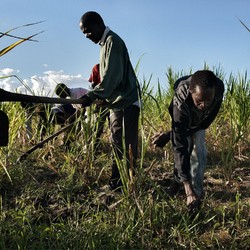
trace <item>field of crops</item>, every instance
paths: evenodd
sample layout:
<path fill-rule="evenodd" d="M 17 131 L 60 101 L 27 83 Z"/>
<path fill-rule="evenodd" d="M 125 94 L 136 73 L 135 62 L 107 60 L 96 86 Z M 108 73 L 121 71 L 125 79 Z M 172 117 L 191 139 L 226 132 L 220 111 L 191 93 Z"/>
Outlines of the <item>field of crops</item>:
<path fill-rule="evenodd" d="M 27 116 L 19 103 L 0 103 L 0 109 L 8 114 L 10 125 L 8 147 L 0 147 L 0 249 L 248 249 L 250 245 L 250 139 L 249 124 L 250 108 L 250 81 L 247 74 L 225 76 L 221 68 L 210 69 L 225 82 L 226 90 L 223 105 L 215 121 L 207 131 L 206 137 L 208 153 L 208 163 L 204 181 L 205 195 L 202 207 L 195 217 L 190 217 L 185 202 L 185 196 L 183 192 L 171 200 L 166 196 L 165 191 L 172 177 L 173 167 L 173 157 L 170 143 L 162 149 L 153 149 L 151 137 L 156 133 L 169 130 L 171 122 L 167 109 L 173 94 L 172 85 L 177 78 L 190 72 L 174 72 L 170 67 L 166 74 L 166 83 L 152 83 L 150 79 L 145 79 L 141 82 L 143 93 L 143 108 L 140 119 L 140 150 L 136 175 L 132 178 L 124 171 L 122 177 L 125 183 L 122 193 L 110 191 L 107 185 L 110 176 L 111 156 L 112 151 L 109 145 L 109 131 L 107 123 L 101 139 L 101 145 L 95 150 L 94 146 L 95 136 L 92 119 L 85 121 L 79 118 L 72 129 L 73 140 L 69 149 L 64 147 L 62 134 L 47 143 L 32 153 L 23 161 L 17 161 L 23 153 L 39 141 L 38 119 L 34 115 L 32 125 L 34 133 L 31 141 L 27 139 L 25 127 Z M 54 127 L 46 136 L 52 134 Z M 125 167 L 121 161 L 120 168 Z M 94 108 L 87 110 L 92 113 Z"/>

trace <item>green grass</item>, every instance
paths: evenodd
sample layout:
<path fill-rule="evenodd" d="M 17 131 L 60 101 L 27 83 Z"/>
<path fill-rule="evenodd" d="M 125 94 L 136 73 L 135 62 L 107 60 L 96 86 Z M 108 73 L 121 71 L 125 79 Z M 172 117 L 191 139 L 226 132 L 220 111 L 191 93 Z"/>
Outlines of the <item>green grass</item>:
<path fill-rule="evenodd" d="M 61 136 L 33 152 L 24 162 L 16 163 L 19 156 L 31 146 L 25 139 L 25 116 L 19 104 L 13 103 L 3 103 L 0 108 L 8 114 L 10 122 L 10 137 L 8 147 L 0 147 L 0 249 L 247 249 L 250 244 L 250 204 L 249 189 L 250 183 L 249 156 L 249 81 L 246 75 L 226 78 L 220 68 L 215 69 L 216 74 L 222 77 L 227 87 L 222 108 L 216 120 L 207 131 L 208 164 L 204 182 L 206 193 L 202 208 L 194 219 L 189 216 L 185 203 L 184 192 L 172 200 L 166 197 L 165 192 L 172 176 L 173 160 L 171 145 L 166 145 L 164 149 L 153 149 L 150 139 L 154 133 L 169 130 L 171 122 L 167 110 L 172 94 L 171 85 L 183 72 L 174 72 L 170 67 L 166 75 L 166 84 L 151 82 L 151 78 L 142 82 L 144 108 L 140 120 L 140 154 L 134 180 L 124 173 L 123 179 L 127 182 L 127 188 L 124 193 L 113 193 L 105 186 L 108 182 L 111 169 L 111 151 L 108 141 L 109 131 L 107 127 L 102 139 L 102 144 L 98 151 L 94 151 L 92 140 L 94 139 L 92 123 L 79 120 L 80 131 L 68 152 L 61 144 Z M 36 129 L 36 119 L 32 125 Z M 157 89 L 151 89 L 152 83 Z M 35 143 L 39 137 L 34 137 Z"/>

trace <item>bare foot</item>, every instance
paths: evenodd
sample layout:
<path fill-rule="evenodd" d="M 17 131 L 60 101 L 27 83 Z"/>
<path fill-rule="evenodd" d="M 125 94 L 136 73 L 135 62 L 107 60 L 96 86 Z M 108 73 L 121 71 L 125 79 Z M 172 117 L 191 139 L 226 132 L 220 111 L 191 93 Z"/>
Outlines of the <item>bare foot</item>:
<path fill-rule="evenodd" d="M 187 201 L 186 202 L 187 206 L 188 206 L 193 203 L 197 200 L 197 197 L 193 189 L 193 187 L 190 181 L 184 181 L 183 184 L 184 184 L 185 192 L 187 197 Z"/>

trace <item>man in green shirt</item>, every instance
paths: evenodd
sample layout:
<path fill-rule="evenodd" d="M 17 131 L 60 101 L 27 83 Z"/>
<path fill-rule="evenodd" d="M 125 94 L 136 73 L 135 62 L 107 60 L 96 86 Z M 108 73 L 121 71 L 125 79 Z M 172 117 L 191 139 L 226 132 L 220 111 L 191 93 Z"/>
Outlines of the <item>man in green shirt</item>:
<path fill-rule="evenodd" d="M 104 106 L 110 109 L 110 119 L 111 141 L 114 150 L 114 154 L 111 179 L 109 183 L 111 188 L 114 189 L 120 188 L 122 184 L 119 171 L 117 165 L 117 159 L 122 159 L 125 152 L 128 160 L 129 150 L 131 146 L 133 158 L 133 165 L 135 168 L 135 162 L 137 158 L 138 138 L 138 121 L 140 110 L 140 89 L 134 70 L 130 61 L 126 46 L 123 40 L 115 33 L 106 26 L 101 16 L 97 13 L 93 11 L 88 11 L 80 18 L 80 29 L 86 37 L 96 44 L 100 44 L 100 74 L 101 82 L 95 87 L 82 97 L 84 101 L 83 106 L 91 105 L 94 100 L 99 99 L 103 100 Z M 123 138 L 124 136 L 125 147 L 123 147 Z M 132 163 L 128 161 L 128 167 Z"/>

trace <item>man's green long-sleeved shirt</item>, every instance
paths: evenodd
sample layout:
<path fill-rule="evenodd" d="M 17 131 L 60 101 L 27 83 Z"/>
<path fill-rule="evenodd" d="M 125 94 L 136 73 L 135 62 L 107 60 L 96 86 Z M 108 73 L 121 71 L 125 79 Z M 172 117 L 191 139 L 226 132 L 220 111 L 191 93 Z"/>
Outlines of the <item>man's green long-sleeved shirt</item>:
<path fill-rule="evenodd" d="M 140 93 L 139 85 L 133 68 L 131 64 L 126 46 L 123 40 L 115 33 L 107 28 L 105 29 L 108 31 L 101 44 L 100 57 L 100 71 L 101 83 L 88 93 L 89 97 L 93 100 L 98 98 L 103 100 L 106 102 L 105 106 L 111 109 L 123 109 L 129 106 L 138 101 Z"/>

